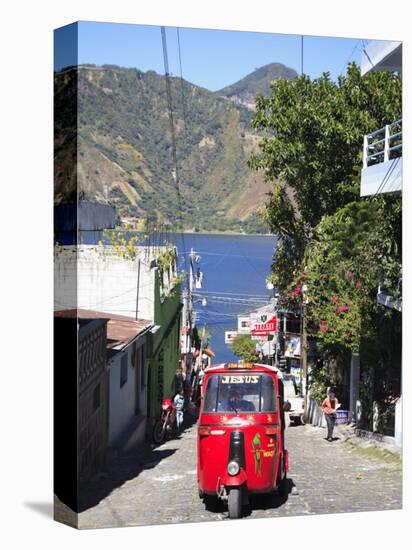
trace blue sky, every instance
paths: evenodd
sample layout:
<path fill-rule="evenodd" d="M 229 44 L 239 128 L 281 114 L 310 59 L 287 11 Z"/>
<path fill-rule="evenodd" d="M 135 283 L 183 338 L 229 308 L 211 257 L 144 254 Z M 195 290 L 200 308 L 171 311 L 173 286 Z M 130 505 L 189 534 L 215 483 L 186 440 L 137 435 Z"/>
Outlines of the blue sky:
<path fill-rule="evenodd" d="M 272 62 L 279 62 L 300 72 L 301 68 L 301 35 L 291 35 L 180 28 L 181 57 L 184 79 L 212 90 L 217 90 L 240 79 L 259 67 Z M 144 71 L 154 70 L 160 74 L 164 74 L 164 67 L 160 27 L 139 25 L 86 22 L 80 22 L 77 28 L 73 25 L 56 31 L 55 70 L 74 63 L 77 54 L 79 63 L 114 64 L 125 67 L 134 67 Z M 350 38 L 332 38 L 305 36 L 303 40 L 303 71 L 312 78 L 320 76 L 322 72 L 329 71 L 334 79 L 345 70 L 348 61 L 355 60 L 359 65 L 364 41 Z M 167 41 L 170 72 L 180 77 L 177 34 L 177 28 L 167 28 Z M 78 51 L 70 45 L 78 32 Z"/>

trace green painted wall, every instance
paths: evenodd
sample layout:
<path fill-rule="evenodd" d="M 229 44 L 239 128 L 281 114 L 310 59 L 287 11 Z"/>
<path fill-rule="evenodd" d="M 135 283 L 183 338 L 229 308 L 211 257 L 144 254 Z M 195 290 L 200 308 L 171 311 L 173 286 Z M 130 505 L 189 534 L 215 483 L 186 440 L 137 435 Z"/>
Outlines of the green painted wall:
<path fill-rule="evenodd" d="M 153 343 L 152 350 L 154 355 L 149 361 L 148 378 L 148 417 L 155 420 L 158 416 L 160 411 L 160 405 L 163 398 L 168 397 L 173 397 L 174 385 L 174 378 L 180 357 L 179 335 L 180 331 L 180 305 L 181 283 L 176 284 L 171 293 L 167 296 L 162 298 L 161 293 L 162 288 L 160 270 L 157 270 L 155 277 L 155 296 L 154 319 L 155 324 L 160 326 L 160 328 L 153 337 Z"/>

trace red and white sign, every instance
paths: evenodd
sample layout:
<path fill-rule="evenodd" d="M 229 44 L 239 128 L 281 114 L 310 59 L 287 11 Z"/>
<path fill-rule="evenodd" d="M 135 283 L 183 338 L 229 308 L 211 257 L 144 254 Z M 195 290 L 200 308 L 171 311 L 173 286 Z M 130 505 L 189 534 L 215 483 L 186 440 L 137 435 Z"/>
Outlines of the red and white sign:
<path fill-rule="evenodd" d="M 251 333 L 252 337 L 255 336 L 267 337 L 270 334 L 275 334 L 276 330 L 276 318 L 275 314 L 272 318 L 263 323 L 256 323 L 252 324 L 252 328 Z"/>

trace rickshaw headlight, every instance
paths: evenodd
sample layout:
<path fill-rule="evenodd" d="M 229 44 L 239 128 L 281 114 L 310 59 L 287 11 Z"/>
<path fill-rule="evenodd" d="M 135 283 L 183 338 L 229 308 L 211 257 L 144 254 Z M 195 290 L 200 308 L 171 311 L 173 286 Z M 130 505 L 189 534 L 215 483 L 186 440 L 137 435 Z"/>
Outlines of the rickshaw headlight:
<path fill-rule="evenodd" d="M 238 474 L 240 470 L 239 464 L 237 462 L 233 461 L 232 461 L 228 463 L 227 470 L 229 474 L 229 475 L 234 476 Z"/>

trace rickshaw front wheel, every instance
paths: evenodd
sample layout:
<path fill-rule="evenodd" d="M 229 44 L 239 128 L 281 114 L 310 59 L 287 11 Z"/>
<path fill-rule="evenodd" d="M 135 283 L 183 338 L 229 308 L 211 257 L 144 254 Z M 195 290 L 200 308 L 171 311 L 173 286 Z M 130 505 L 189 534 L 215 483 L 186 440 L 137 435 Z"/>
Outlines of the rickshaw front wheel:
<path fill-rule="evenodd" d="M 237 519 L 241 517 L 242 507 L 242 498 L 241 489 L 237 487 L 230 489 L 228 497 L 228 504 L 229 518 L 233 519 Z"/>

